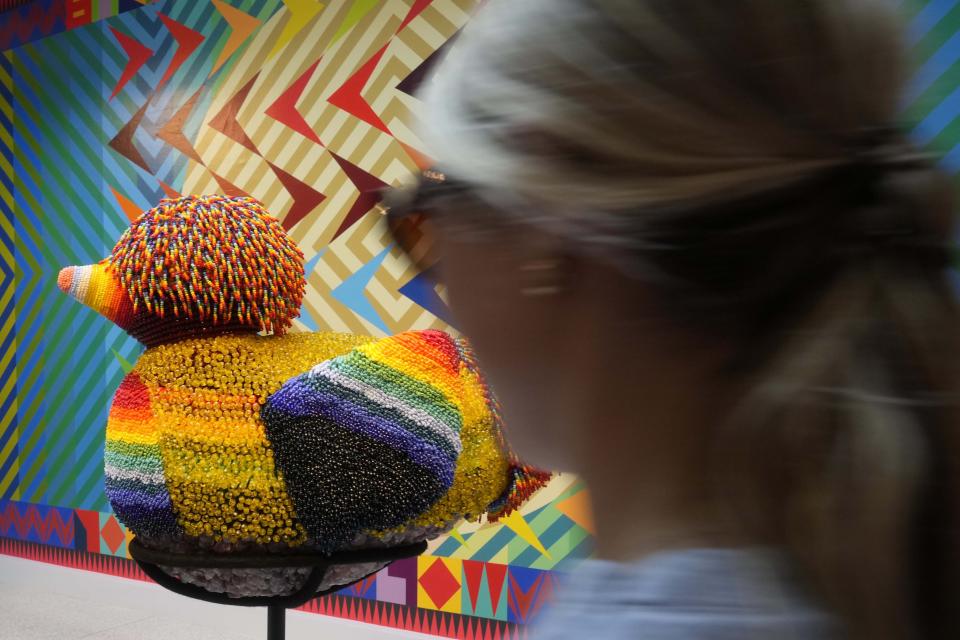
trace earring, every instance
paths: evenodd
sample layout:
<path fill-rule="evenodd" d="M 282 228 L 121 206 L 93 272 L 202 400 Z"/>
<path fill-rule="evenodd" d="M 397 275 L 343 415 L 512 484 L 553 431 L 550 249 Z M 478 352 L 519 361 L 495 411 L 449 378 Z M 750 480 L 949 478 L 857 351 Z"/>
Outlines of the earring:
<path fill-rule="evenodd" d="M 522 265 L 520 269 L 529 283 L 521 289 L 521 294 L 526 297 L 544 297 L 556 295 L 564 289 L 557 283 L 560 260 L 537 260 Z"/>

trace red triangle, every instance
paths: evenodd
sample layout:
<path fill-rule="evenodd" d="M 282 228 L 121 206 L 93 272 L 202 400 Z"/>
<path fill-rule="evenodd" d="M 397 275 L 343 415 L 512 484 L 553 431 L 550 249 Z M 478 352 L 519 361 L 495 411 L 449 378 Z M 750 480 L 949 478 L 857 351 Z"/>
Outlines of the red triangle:
<path fill-rule="evenodd" d="M 149 173 L 151 170 L 133 142 L 133 138 L 145 114 L 145 112 L 149 104 L 150 97 L 144 104 L 110 141 L 108 145 L 123 156 L 136 164 Z"/>
<path fill-rule="evenodd" d="M 211 127 L 238 142 L 255 153 L 260 154 L 256 147 L 246 134 L 236 118 L 246 98 L 252 89 L 258 77 L 258 73 L 226 103 L 219 113 L 208 123 Z"/>
<path fill-rule="evenodd" d="M 194 95 L 156 132 L 155 137 L 165 142 L 193 160 L 204 166 L 204 162 L 183 132 L 183 127 L 200 96 L 203 86 L 194 93 Z"/>
<path fill-rule="evenodd" d="M 169 79 L 199 46 L 206 38 L 200 33 L 193 30 L 161 13 L 156 14 L 167 27 L 173 37 L 178 42 L 178 47 L 165 73 L 156 89 L 160 89 Z"/>
<path fill-rule="evenodd" d="M 330 153 L 334 158 L 348 177 L 354 184 L 360 192 L 366 192 L 378 190 L 389 185 L 380 179 L 334 153 Z"/>
<path fill-rule="evenodd" d="M 492 611 L 495 616 L 500 603 L 503 584 L 506 578 L 508 566 L 502 564 L 486 563 L 486 570 L 488 585 L 492 606 Z"/>
<path fill-rule="evenodd" d="M 282 222 L 284 229 L 289 231 L 294 226 L 301 221 L 321 203 L 325 200 L 326 196 L 270 162 L 269 165 L 294 201 Z"/>
<path fill-rule="evenodd" d="M 463 568 L 463 575 L 468 591 L 472 610 L 475 611 L 477 607 L 479 593 L 483 575 L 484 567 L 482 562 L 464 560 L 462 564 Z"/>
<path fill-rule="evenodd" d="M 178 198 L 183 196 L 163 181 L 159 181 L 160 185 L 167 197 L 172 198 Z"/>
<path fill-rule="evenodd" d="M 415 0 L 407 16 L 401 24 L 398 30 L 398 32 L 408 25 L 415 18 L 430 4 L 432 0 Z"/>
<path fill-rule="evenodd" d="M 230 197 L 245 196 L 249 197 L 247 193 L 216 173 L 211 171 L 211 173 L 217 182 L 223 194 Z"/>
<path fill-rule="evenodd" d="M 312 76 L 321 60 L 317 59 L 293 84 L 292 83 L 264 113 L 318 144 L 323 145 L 319 137 L 306 121 L 298 110 L 296 106 Z"/>
<path fill-rule="evenodd" d="M 388 186 L 385 182 L 335 154 L 331 154 L 360 193 L 356 200 L 331 239 L 337 238 L 370 211 L 381 199 L 380 190 Z"/>
<path fill-rule="evenodd" d="M 127 55 L 128 60 L 118 82 L 110 96 L 110 100 L 117 95 L 120 91 L 136 74 L 139 70 L 149 59 L 153 55 L 153 51 L 127 35 L 111 27 L 109 28 L 114 35 Z"/>
<path fill-rule="evenodd" d="M 386 125 L 373 110 L 363 97 L 362 93 L 372 74 L 389 45 L 385 45 L 338 89 L 328 98 L 328 102 L 349 113 L 388 134 L 392 135 Z"/>

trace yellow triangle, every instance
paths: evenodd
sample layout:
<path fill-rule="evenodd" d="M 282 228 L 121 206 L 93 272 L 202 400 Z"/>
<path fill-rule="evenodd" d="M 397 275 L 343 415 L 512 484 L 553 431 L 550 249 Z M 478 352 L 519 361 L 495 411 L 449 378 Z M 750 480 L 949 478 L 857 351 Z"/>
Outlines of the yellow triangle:
<path fill-rule="evenodd" d="M 353 4 L 344 20 L 333 37 L 331 43 L 335 42 L 338 40 L 359 22 L 371 10 L 378 4 L 378 0 L 354 0 Z"/>
<path fill-rule="evenodd" d="M 450 534 L 450 536 L 459 542 L 464 548 L 470 548 L 467 542 L 459 531 L 460 530 L 454 529 Z"/>
<path fill-rule="evenodd" d="M 322 11 L 325 5 L 315 0 L 283 0 L 289 12 L 287 23 L 268 57 L 272 57 L 281 50 Z"/>
<path fill-rule="evenodd" d="M 219 69 L 239 48 L 242 44 L 261 24 L 260 20 L 228 4 L 222 0 L 210 0 L 230 26 L 232 30 L 211 71 L 211 75 Z"/>
<path fill-rule="evenodd" d="M 548 558 L 552 559 L 550 555 L 530 526 L 519 511 L 514 511 L 508 516 L 499 521 L 519 536 L 523 540 L 539 551 L 540 553 Z"/>

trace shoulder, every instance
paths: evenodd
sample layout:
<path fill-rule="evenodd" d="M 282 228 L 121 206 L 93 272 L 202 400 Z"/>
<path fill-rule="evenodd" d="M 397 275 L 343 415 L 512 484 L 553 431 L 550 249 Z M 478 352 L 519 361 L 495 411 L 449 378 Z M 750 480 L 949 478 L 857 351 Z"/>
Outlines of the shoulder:
<path fill-rule="evenodd" d="M 569 574 L 558 590 L 558 597 L 535 626 L 531 640 L 560 640 L 589 637 L 596 640 L 688 640 L 739 640 L 745 638 L 789 638 L 793 640 L 824 640 L 838 638 L 835 620 L 800 590 L 783 555 L 766 550 L 687 550 L 661 554 L 630 564 L 588 561 Z"/>

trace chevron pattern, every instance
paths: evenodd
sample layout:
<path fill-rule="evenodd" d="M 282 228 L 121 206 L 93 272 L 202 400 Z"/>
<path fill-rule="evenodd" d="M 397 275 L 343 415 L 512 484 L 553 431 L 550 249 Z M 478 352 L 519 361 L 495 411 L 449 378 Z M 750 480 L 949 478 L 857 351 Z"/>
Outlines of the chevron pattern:
<path fill-rule="evenodd" d="M 0 58 L 0 152 L 2 159 L 2 170 L 0 174 L 0 258 L 0 500 L 19 499 L 20 495 L 19 470 L 19 445 L 17 382 L 16 286 L 15 274 L 17 270 L 16 259 L 15 233 L 13 225 L 13 143 L 14 131 L 12 67 L 10 54 L 4 53 Z"/>
<path fill-rule="evenodd" d="M 94 315 L 67 303 L 53 282 L 61 265 L 90 263 L 103 257 L 128 221 L 102 180 L 89 169 L 103 165 L 102 117 L 110 117 L 101 108 L 114 81 L 109 66 L 87 64 L 99 51 L 86 29 L 72 32 L 78 36 L 44 41 L 42 46 L 26 45 L 12 58 L 13 95 L 18 121 L 14 143 L 14 216 L 17 281 L 16 304 L 17 366 L 20 442 L 20 497 L 31 502 L 72 505 L 101 510 L 107 509 L 102 486 L 103 425 L 113 386 L 118 383 L 122 372 L 112 350 L 132 360 L 138 348 L 118 330 L 109 327 Z M 67 91 L 76 109 L 65 110 L 57 105 Z M 36 83 L 36 77 L 61 78 L 63 83 Z M 119 166 L 111 178 L 132 173 Z M 56 224 L 44 224 L 42 220 L 57 220 Z"/>
<path fill-rule="evenodd" d="M 74 529 L 73 510 L 11 501 L 0 501 L 0 536 L 52 546 L 70 549 L 74 548 Z"/>

